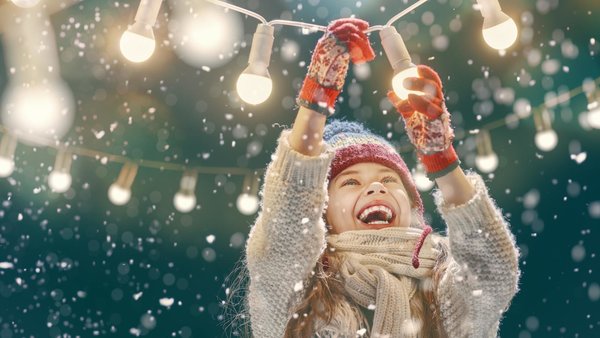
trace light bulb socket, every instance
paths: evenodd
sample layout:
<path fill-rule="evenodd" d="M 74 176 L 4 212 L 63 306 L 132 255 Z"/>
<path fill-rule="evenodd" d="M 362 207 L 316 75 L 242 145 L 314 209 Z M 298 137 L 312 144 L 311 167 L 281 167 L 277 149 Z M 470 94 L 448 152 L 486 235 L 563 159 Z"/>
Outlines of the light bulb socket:
<path fill-rule="evenodd" d="M 535 111 L 533 115 L 534 119 L 534 123 L 536 128 L 536 131 L 539 132 L 547 131 L 552 129 L 552 120 L 551 111 L 547 108 L 540 111 Z"/>
<path fill-rule="evenodd" d="M 479 5 L 482 16 L 487 19 L 491 19 L 498 16 L 502 11 L 501 7 L 498 0 L 476 0 Z"/>
<path fill-rule="evenodd" d="M 384 49 L 386 55 L 394 72 L 394 74 L 413 66 L 411 57 L 401 36 L 393 26 L 388 26 L 383 28 L 380 32 L 381 43 Z"/>
<path fill-rule="evenodd" d="M 141 0 L 135 17 L 135 22 L 138 23 L 149 26 L 151 27 L 155 25 L 157 17 L 159 13 L 162 1 L 163 0 Z"/>
<path fill-rule="evenodd" d="M 152 25 L 144 24 L 146 23 L 136 21 L 134 24 L 129 26 L 127 30 L 128 32 L 132 33 L 148 38 L 152 40 L 155 40 L 154 33 L 152 27 Z"/>
<path fill-rule="evenodd" d="M 254 173 L 245 175 L 242 187 L 243 190 L 242 193 L 246 193 L 250 195 L 257 195 L 258 193 L 259 186 L 260 180 L 257 173 L 255 171 Z"/>
<path fill-rule="evenodd" d="M 484 130 L 480 130 L 476 137 L 476 142 L 477 152 L 479 156 L 488 156 L 494 153 L 493 151 L 490 133 L 489 132 L 488 130 L 482 129 Z"/>
<path fill-rule="evenodd" d="M 196 169 L 192 169 L 190 170 L 186 170 L 183 175 L 180 182 L 180 189 L 179 193 L 183 194 L 184 195 L 189 195 L 194 194 L 195 189 L 197 181 L 197 177 L 198 173 Z"/>
<path fill-rule="evenodd" d="M 123 167 L 115 183 L 116 185 L 125 190 L 130 190 L 133 183 L 135 179 L 138 169 L 138 165 L 134 163 L 130 162 L 126 162 Z"/>
<path fill-rule="evenodd" d="M 17 137 L 11 133 L 5 133 L 2 138 L 0 142 L 0 157 L 5 158 L 11 160 L 14 158 L 14 154 L 17 146 Z"/>
<path fill-rule="evenodd" d="M 252 45 L 250 51 L 248 64 L 252 67 L 259 68 L 267 68 L 270 63 L 270 59 L 274 42 L 274 27 L 266 24 L 259 24 L 253 36 Z"/>
<path fill-rule="evenodd" d="M 57 153 L 53 169 L 54 171 L 64 173 L 69 173 L 71 169 L 72 160 L 72 156 L 71 152 L 66 150 L 67 149 L 59 149 Z"/>

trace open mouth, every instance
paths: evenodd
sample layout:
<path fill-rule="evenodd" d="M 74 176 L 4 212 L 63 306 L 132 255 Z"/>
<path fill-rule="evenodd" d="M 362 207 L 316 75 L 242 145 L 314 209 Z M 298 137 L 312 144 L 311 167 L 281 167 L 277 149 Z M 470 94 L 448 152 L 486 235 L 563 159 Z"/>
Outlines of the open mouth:
<path fill-rule="evenodd" d="M 358 216 L 358 219 L 365 224 L 374 225 L 390 224 L 394 217 L 395 216 L 392 209 L 384 205 L 373 205 L 367 207 L 360 212 Z"/>

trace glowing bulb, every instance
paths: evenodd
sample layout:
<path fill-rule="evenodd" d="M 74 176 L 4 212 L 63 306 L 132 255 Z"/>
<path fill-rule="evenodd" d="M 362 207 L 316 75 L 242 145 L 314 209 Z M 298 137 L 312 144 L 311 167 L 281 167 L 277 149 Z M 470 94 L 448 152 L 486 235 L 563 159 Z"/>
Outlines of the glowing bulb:
<path fill-rule="evenodd" d="M 239 77 L 236 86 L 238 94 L 243 101 L 252 104 L 258 104 L 263 102 L 270 96 L 272 89 L 272 82 L 268 71 L 274 38 L 273 34 L 274 32 L 274 27 L 264 24 L 259 24 L 253 38 L 252 45 L 249 57 L 248 66 Z"/>
<path fill-rule="evenodd" d="M 404 87 L 404 80 L 411 77 L 419 77 L 419 75 L 416 67 L 412 66 L 399 72 L 393 77 L 392 82 L 392 87 L 397 96 L 403 100 L 407 99 L 409 94 L 424 95 L 424 92 L 409 90 Z"/>
<path fill-rule="evenodd" d="M 153 53 L 156 45 L 152 27 L 155 25 L 157 17 L 159 13 L 162 0 L 140 0 L 133 25 L 129 26 L 128 30 L 123 33 L 120 40 L 120 49 L 124 57 L 133 62 L 142 62 L 147 60 Z"/>
<path fill-rule="evenodd" d="M 594 104 L 588 105 L 588 108 L 592 108 L 586 114 L 587 118 L 587 122 L 589 126 L 596 129 L 600 129 L 600 102 L 595 100 Z"/>
<path fill-rule="evenodd" d="M 506 15 L 507 14 L 501 13 L 507 17 L 505 21 L 495 25 L 488 28 L 483 28 L 482 31 L 483 37 L 486 43 L 491 47 L 498 50 L 504 50 L 510 47 L 517 39 L 518 29 L 514 20 Z M 484 27 L 486 27 L 485 20 L 484 21 Z"/>
<path fill-rule="evenodd" d="M 499 162 L 499 161 L 498 157 L 496 153 L 489 153 L 491 154 L 483 155 L 477 155 L 475 159 L 475 162 L 476 166 L 481 172 L 486 173 L 490 173 L 496 170 L 498 166 Z"/>
<path fill-rule="evenodd" d="M 35 6 L 41 1 L 39 0 L 11 0 L 11 2 L 17 6 L 23 8 L 30 8 Z"/>
<path fill-rule="evenodd" d="M 13 160 L 5 157 L 0 157 L 0 177 L 4 178 L 9 176 L 13 173 L 15 165 Z"/>
<path fill-rule="evenodd" d="M 186 213 L 192 211 L 195 207 L 197 202 L 196 197 L 193 193 L 191 194 L 187 194 L 180 191 L 175 194 L 173 201 L 175 207 L 179 212 Z"/>
<path fill-rule="evenodd" d="M 407 77 L 419 77 L 417 69 L 413 63 L 407 49 L 401 36 L 393 26 L 388 26 L 383 28 L 380 32 L 381 43 L 384 49 L 386 55 L 394 71 L 394 75 L 392 79 L 392 87 L 397 96 L 402 99 L 408 99 L 408 94 L 413 93 L 423 95 L 424 93 L 420 92 L 410 91 L 405 88 L 403 82 Z"/>
<path fill-rule="evenodd" d="M 133 62 L 142 62 L 148 60 L 154 52 L 156 44 L 152 28 L 148 26 L 136 23 L 123 33 L 120 40 L 120 49 L 124 57 Z"/>
<path fill-rule="evenodd" d="M 196 170 L 191 169 L 185 171 L 182 176 L 180 183 L 180 190 L 174 195 L 173 201 L 175 208 L 182 213 L 186 213 L 192 211 L 195 207 L 197 202 L 195 194 L 195 190 L 197 179 L 198 174 Z"/>
<path fill-rule="evenodd" d="M 49 174 L 48 179 L 48 184 L 52 191 L 59 193 L 66 192 L 70 188 L 72 181 L 71 175 L 67 172 L 62 172 L 54 170 Z"/>
<path fill-rule="evenodd" d="M 549 151 L 553 150 L 556 146 L 558 142 L 558 137 L 556 133 L 553 129 L 550 129 L 537 132 L 535 136 L 535 141 L 536 145 L 540 150 L 545 151 Z"/>
<path fill-rule="evenodd" d="M 131 190 L 123 187 L 116 183 L 114 183 L 109 187 L 108 194 L 109 200 L 114 204 L 120 206 L 125 204 L 130 201 L 131 195 Z"/>
<path fill-rule="evenodd" d="M 518 29 L 514 20 L 507 15 L 502 11 L 498 0 L 477 0 L 480 6 L 482 15 L 484 19 L 483 22 L 482 32 L 485 42 L 491 47 L 498 50 L 504 50 L 511 46 L 516 41 L 518 33 Z"/>
<path fill-rule="evenodd" d="M 62 81 L 57 80 L 42 84 L 29 85 L 18 83 L 11 84 L 7 89 L 4 95 L 2 105 L 3 105 L 2 118 L 3 123 L 23 141 L 35 145 L 44 145 L 62 138 L 70 129 L 73 123 L 75 112 L 73 96 L 68 86 Z"/>
<path fill-rule="evenodd" d="M 257 196 L 252 194 L 244 193 L 238 196 L 236 203 L 237 208 L 242 214 L 247 215 L 251 215 L 257 212 L 259 205 L 259 200 Z"/>
<path fill-rule="evenodd" d="M 255 105 L 263 102 L 267 100 L 271 94 L 273 85 L 271 79 L 268 75 L 268 71 L 266 74 L 268 76 L 264 76 L 243 72 L 239 77 L 236 86 L 237 92 L 241 99 L 247 103 Z"/>

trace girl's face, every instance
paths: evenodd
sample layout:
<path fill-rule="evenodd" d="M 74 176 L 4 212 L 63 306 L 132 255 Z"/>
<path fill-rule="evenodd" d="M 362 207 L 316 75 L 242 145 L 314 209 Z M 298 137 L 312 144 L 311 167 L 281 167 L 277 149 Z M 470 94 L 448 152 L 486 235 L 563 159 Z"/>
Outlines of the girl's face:
<path fill-rule="evenodd" d="M 379 229 L 387 227 L 409 227 L 411 220 L 411 205 L 408 194 L 405 189 L 399 175 L 391 169 L 378 163 L 365 162 L 356 164 L 347 168 L 334 178 L 329 184 L 329 200 L 326 212 L 326 219 L 331 228 L 331 232 L 337 234 L 351 230 L 360 230 Z"/>

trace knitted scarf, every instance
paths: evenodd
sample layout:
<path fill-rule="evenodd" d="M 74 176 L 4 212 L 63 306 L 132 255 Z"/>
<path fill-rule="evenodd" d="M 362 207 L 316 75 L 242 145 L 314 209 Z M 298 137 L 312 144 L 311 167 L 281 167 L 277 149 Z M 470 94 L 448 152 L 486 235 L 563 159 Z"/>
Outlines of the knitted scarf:
<path fill-rule="evenodd" d="M 431 277 L 437 254 L 437 250 L 433 248 L 432 240 L 422 229 L 410 228 L 391 227 L 378 230 L 369 230 L 347 231 L 340 234 L 329 235 L 327 239 L 330 245 L 341 258 L 340 274 L 343 278 L 345 290 L 352 299 L 362 307 L 375 310 L 371 333 L 371 337 L 417 337 L 419 329 L 415 327 L 410 310 L 410 300 L 417 290 L 417 280 L 425 279 Z M 419 257 L 420 263 L 416 269 L 412 262 L 413 251 L 422 243 Z"/>

